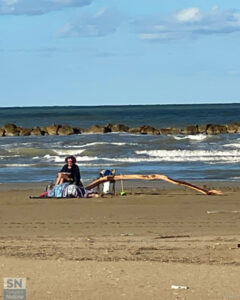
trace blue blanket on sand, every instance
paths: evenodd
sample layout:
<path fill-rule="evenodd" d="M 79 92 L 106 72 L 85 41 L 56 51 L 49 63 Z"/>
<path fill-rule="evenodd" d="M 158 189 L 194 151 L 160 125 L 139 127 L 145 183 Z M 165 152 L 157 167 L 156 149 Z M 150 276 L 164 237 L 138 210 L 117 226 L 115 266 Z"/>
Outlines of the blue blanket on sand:
<path fill-rule="evenodd" d="M 48 192 L 48 197 L 54 197 L 61 198 L 70 197 L 77 198 L 81 198 L 85 197 L 87 193 L 85 189 L 73 184 L 65 183 L 64 183 L 56 186 Z"/>

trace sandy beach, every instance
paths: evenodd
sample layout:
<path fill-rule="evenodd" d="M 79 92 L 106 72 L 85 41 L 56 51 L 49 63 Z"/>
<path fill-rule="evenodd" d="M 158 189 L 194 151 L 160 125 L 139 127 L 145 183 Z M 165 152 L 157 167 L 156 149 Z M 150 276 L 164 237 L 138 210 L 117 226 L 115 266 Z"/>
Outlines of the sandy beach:
<path fill-rule="evenodd" d="M 240 299 L 239 284 L 240 260 L 239 249 L 240 211 L 239 205 L 240 191 L 236 182 L 212 183 L 208 187 L 220 188 L 225 193 L 221 196 L 206 196 L 182 187 L 155 183 L 141 183 L 135 182 L 126 184 L 127 197 L 118 196 L 88 199 L 29 199 L 29 195 L 37 195 L 44 189 L 44 184 L 1 184 L 0 219 L 0 277 L 27 277 L 27 299 L 57 299 L 172 299 Z M 170 289 L 172 285 L 188 286 L 187 290 Z M 0 299 L 3 299 L 3 290 L 0 288 Z"/>

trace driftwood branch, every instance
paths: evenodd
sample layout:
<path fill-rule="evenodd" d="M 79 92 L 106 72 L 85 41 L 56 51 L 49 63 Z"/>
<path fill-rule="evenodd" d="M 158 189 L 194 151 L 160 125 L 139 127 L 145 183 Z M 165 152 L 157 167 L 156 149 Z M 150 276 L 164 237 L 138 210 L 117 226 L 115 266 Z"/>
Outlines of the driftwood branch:
<path fill-rule="evenodd" d="M 161 180 L 166 181 L 170 183 L 178 185 L 182 185 L 195 190 L 201 193 L 208 195 L 221 195 L 222 193 L 221 191 L 217 190 L 208 190 L 191 184 L 187 182 L 172 179 L 166 176 L 161 174 L 143 175 L 135 174 L 131 174 L 133 175 L 124 175 L 106 176 L 95 180 L 86 186 L 86 189 L 91 189 L 107 181 L 131 180 L 150 180 L 152 181 L 157 180 Z"/>

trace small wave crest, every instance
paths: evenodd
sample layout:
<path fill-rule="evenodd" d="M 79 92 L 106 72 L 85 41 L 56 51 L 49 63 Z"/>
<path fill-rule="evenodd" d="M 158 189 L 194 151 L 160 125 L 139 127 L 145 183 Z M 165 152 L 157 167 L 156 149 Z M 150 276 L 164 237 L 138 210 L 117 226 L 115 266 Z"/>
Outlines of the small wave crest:
<path fill-rule="evenodd" d="M 66 149 L 61 150 L 59 149 L 53 149 L 53 150 L 56 154 L 65 156 L 68 155 L 78 155 L 84 152 L 86 150 L 84 149 L 78 149 L 80 150 L 74 149 L 75 150 L 71 149 L 72 150 Z"/>
<path fill-rule="evenodd" d="M 227 151 L 207 150 L 145 150 L 135 151 L 136 156 L 124 157 L 104 157 L 81 155 L 76 156 L 78 162 L 81 166 L 81 163 L 93 162 L 98 163 L 110 162 L 115 163 L 130 163 L 153 162 L 197 162 L 199 161 L 211 163 L 233 163 L 240 162 L 240 151 L 236 150 Z M 53 155 L 45 155 L 44 158 L 47 162 L 64 163 L 64 156 Z"/>
<path fill-rule="evenodd" d="M 161 161 L 220 161 L 218 162 L 223 161 L 240 162 L 240 151 L 236 150 L 228 151 L 206 150 L 145 150 L 141 151 L 135 151 L 136 154 L 141 155 L 146 155 L 151 158 L 159 159 Z"/>
<path fill-rule="evenodd" d="M 103 145 L 107 145 L 112 146 L 110 145 L 119 146 L 123 146 L 127 145 L 127 146 L 131 145 L 129 146 L 135 146 L 139 144 L 135 143 L 119 142 L 90 142 L 92 143 L 88 143 L 81 145 L 65 145 L 66 148 L 85 148 L 94 146 Z"/>
<path fill-rule="evenodd" d="M 188 139 L 196 141 L 201 141 L 207 139 L 207 135 L 203 134 L 197 134 L 199 135 L 195 135 L 179 136 L 174 136 L 172 137 L 176 140 L 183 140 Z"/>
<path fill-rule="evenodd" d="M 240 148 L 240 143 L 234 143 L 230 144 L 225 144 L 224 147 L 235 148 Z"/>
<path fill-rule="evenodd" d="M 46 161 L 52 162 L 56 162 L 63 163 L 65 162 L 65 157 L 50 155 L 45 155 L 44 158 Z M 81 156 L 77 156 L 76 158 L 79 163 L 83 161 L 91 161 L 97 160 L 101 159 L 97 157 Z"/>
<path fill-rule="evenodd" d="M 5 164 L 1 167 L 19 168 L 26 167 L 32 167 L 36 165 L 34 164 L 27 164 L 21 163 L 23 164 L 20 163 L 18 164 Z"/>

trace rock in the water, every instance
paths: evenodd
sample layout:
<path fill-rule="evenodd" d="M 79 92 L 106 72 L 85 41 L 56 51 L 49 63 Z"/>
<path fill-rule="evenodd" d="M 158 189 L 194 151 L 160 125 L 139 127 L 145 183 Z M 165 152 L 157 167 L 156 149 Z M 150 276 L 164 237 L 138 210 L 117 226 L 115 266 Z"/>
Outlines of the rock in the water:
<path fill-rule="evenodd" d="M 123 124 L 108 124 L 104 127 L 109 128 L 110 132 L 128 132 L 129 128 L 129 127 Z"/>
<path fill-rule="evenodd" d="M 140 133 L 143 134 L 156 134 L 156 135 L 160 134 L 160 133 L 159 129 L 157 129 L 153 127 L 148 125 L 145 125 L 140 128 Z"/>
<path fill-rule="evenodd" d="M 19 130 L 16 125 L 11 123 L 6 123 L 8 124 L 3 125 L 2 129 L 5 130 L 5 136 L 18 136 L 19 134 Z"/>
<path fill-rule="evenodd" d="M 42 134 L 42 135 L 47 136 L 49 135 L 47 131 L 46 127 L 39 127 Z M 34 128 L 38 127 L 39 126 L 35 126 Z"/>
<path fill-rule="evenodd" d="M 58 135 L 70 135 L 74 134 L 74 130 L 71 126 L 67 125 L 63 125 L 63 126 L 59 128 L 58 133 Z"/>
<path fill-rule="evenodd" d="M 33 129 L 29 128 L 20 128 L 19 131 L 19 136 L 29 136 L 31 134 L 31 130 Z"/>
<path fill-rule="evenodd" d="M 172 135 L 176 135 L 182 133 L 182 130 L 178 128 L 162 128 L 160 129 L 159 130 L 160 134 L 163 135 L 169 135 L 167 134 Z"/>
<path fill-rule="evenodd" d="M 160 128 L 159 130 L 161 135 L 165 135 L 172 134 L 172 132 L 171 128 Z"/>
<path fill-rule="evenodd" d="M 131 134 L 155 134 L 168 135 L 189 134 L 193 135 L 201 133 L 202 134 L 211 134 L 240 133 L 240 122 L 235 122 L 225 125 L 214 124 L 200 125 L 189 125 L 184 129 L 171 127 L 158 129 L 153 127 L 149 125 L 144 125 L 140 127 L 134 128 L 130 128 L 123 124 L 107 124 L 106 126 L 94 125 L 85 130 L 79 127 L 72 127 L 68 125 L 59 125 L 53 124 L 46 127 L 41 128 L 37 126 L 30 128 L 26 128 L 18 127 L 14 124 L 10 123 L 5 124 L 0 130 L 0 136 L 17 136 L 40 135 L 63 135 L 80 134 L 84 132 L 89 133 L 95 133 L 122 132 L 127 132 Z"/>
<path fill-rule="evenodd" d="M 183 134 L 182 133 L 182 129 L 173 127 L 171 129 L 173 135 Z"/>
<path fill-rule="evenodd" d="M 15 124 L 11 123 L 7 123 L 3 125 L 2 129 L 4 129 L 6 131 L 12 131 L 17 129 L 17 126 Z"/>
<path fill-rule="evenodd" d="M 104 126 L 94 125 L 91 126 L 83 132 L 88 133 L 104 133 L 111 132 L 110 129 Z"/>
<path fill-rule="evenodd" d="M 141 134 L 141 128 L 139 127 L 137 128 L 129 128 L 128 133 L 135 134 Z"/>
<path fill-rule="evenodd" d="M 51 124 L 53 125 L 50 125 L 44 128 L 48 135 L 57 135 L 58 133 L 58 131 L 61 126 L 62 125 Z"/>
<path fill-rule="evenodd" d="M 211 135 L 218 134 L 222 134 L 227 133 L 227 126 L 225 125 L 209 124 L 208 124 L 206 129 L 206 133 Z"/>
<path fill-rule="evenodd" d="M 38 135 L 36 136 L 44 135 L 44 131 L 43 130 L 42 131 L 40 127 L 36 126 L 34 127 L 33 128 L 31 132 L 31 135 Z"/>
<path fill-rule="evenodd" d="M 198 126 L 199 125 L 189 125 L 191 126 L 187 126 L 183 131 L 184 134 L 190 135 L 194 135 L 199 133 Z"/>
<path fill-rule="evenodd" d="M 0 136 L 4 136 L 5 134 L 5 130 L 1 128 L 0 129 Z"/>
<path fill-rule="evenodd" d="M 227 129 L 228 133 L 240 133 L 240 124 L 239 122 L 235 122 L 227 125 Z"/>
<path fill-rule="evenodd" d="M 203 125 L 199 125 L 198 128 L 199 133 L 203 134 L 206 133 L 207 127 L 207 125 L 205 124 Z"/>
<path fill-rule="evenodd" d="M 74 134 L 81 134 L 84 130 L 82 128 L 78 127 L 73 127 Z"/>

